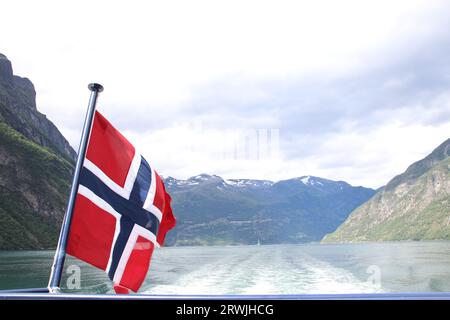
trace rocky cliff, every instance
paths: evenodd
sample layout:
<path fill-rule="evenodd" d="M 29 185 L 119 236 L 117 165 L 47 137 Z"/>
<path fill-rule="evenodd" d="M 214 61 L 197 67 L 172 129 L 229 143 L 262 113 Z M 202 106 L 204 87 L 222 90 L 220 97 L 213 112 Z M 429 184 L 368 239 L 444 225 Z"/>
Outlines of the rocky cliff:
<path fill-rule="evenodd" d="M 70 161 L 75 159 L 76 153 L 56 127 L 46 116 L 38 111 L 36 107 L 36 94 L 33 83 L 28 79 L 14 75 L 11 63 L 3 54 L 0 54 L 0 120 L 6 123 L 32 141 L 40 145 L 51 149 L 58 153 Z"/>
<path fill-rule="evenodd" d="M 58 234 L 65 208 L 69 189 L 69 184 L 72 174 L 75 153 L 66 140 L 54 125 L 42 114 L 36 108 L 35 92 L 33 84 L 30 80 L 13 75 L 11 63 L 5 56 L 0 54 L 0 249 L 35 249 L 50 248 L 56 245 Z"/>

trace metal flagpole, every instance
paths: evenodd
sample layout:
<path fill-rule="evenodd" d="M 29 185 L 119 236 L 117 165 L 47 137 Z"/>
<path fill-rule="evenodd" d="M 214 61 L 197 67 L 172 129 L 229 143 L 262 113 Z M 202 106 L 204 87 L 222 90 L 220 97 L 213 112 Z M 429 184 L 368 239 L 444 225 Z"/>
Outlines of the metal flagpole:
<path fill-rule="evenodd" d="M 79 176 L 82 168 L 86 152 L 88 142 L 95 112 L 96 105 L 98 94 L 103 91 L 103 86 L 96 83 L 92 83 L 87 86 L 91 92 L 88 108 L 86 115 L 83 129 L 73 178 L 68 203 L 61 230 L 56 250 L 49 280 L 48 289 L 50 293 L 58 293 L 60 285 L 65 258 L 66 248 L 70 227 L 71 221 L 76 195 L 78 191 Z"/>

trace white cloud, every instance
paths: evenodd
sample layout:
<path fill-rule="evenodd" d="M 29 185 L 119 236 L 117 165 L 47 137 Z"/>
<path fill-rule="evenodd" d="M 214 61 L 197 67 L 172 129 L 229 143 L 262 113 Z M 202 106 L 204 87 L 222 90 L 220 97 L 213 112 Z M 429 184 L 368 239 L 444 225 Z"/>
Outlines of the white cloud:
<path fill-rule="evenodd" d="M 126 131 L 150 156 L 163 174 L 184 177 L 202 172 L 218 173 L 228 177 L 281 179 L 304 174 L 312 174 L 370 186 L 379 186 L 448 137 L 448 92 L 441 88 L 450 82 L 449 45 L 442 42 L 449 37 L 450 5 L 445 1 L 356 1 L 253 1 L 78 1 L 74 2 L 7 0 L 2 3 L 0 51 L 11 58 L 16 74 L 29 77 L 36 85 L 38 108 L 52 119 L 73 145 L 77 146 L 88 98 L 87 83 L 97 81 L 105 86 L 99 104 L 105 115 L 122 130 Z M 217 159 L 217 146 L 224 143 L 224 129 L 280 128 L 280 159 L 260 161 Z M 184 123 L 200 123 L 206 128 L 200 133 Z M 429 68 L 435 68 L 437 72 L 427 73 Z M 380 107 L 379 113 L 368 110 Z"/>

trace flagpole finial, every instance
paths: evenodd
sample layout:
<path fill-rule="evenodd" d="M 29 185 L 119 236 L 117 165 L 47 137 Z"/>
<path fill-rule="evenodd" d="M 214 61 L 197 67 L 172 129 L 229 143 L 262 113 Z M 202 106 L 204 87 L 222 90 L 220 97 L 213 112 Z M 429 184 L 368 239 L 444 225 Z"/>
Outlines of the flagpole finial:
<path fill-rule="evenodd" d="M 104 89 L 102 85 L 97 83 L 90 83 L 88 86 L 89 90 L 98 92 L 102 92 Z"/>

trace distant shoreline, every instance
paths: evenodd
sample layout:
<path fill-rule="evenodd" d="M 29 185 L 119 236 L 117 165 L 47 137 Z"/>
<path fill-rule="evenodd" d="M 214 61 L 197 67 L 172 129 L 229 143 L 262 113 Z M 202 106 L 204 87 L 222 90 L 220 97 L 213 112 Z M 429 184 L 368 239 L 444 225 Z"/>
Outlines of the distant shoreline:
<path fill-rule="evenodd" d="M 430 240 L 399 240 L 377 241 L 369 241 L 347 242 L 317 242 L 295 243 L 285 243 L 263 244 L 258 245 L 254 244 L 241 244 L 219 245 L 184 245 L 164 246 L 160 249 L 183 248 L 208 248 L 221 247 L 219 248 L 228 247 L 258 247 L 262 246 L 266 247 L 271 246 L 303 246 L 316 245 L 320 246 L 343 245 L 350 245 L 383 244 L 391 244 L 414 243 L 439 243 L 446 242 L 450 243 L 450 239 L 438 239 Z M 55 251 L 56 248 L 48 248 L 44 249 L 0 249 L 0 252 L 34 252 Z"/>

